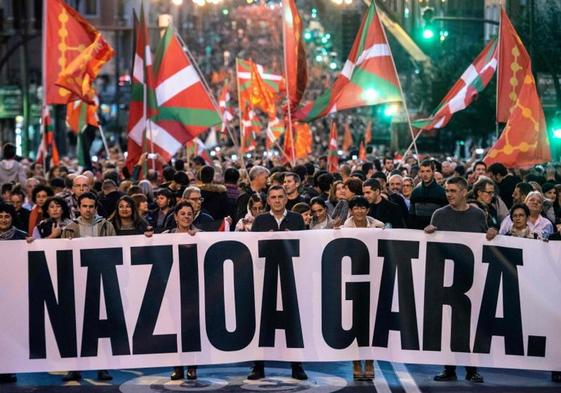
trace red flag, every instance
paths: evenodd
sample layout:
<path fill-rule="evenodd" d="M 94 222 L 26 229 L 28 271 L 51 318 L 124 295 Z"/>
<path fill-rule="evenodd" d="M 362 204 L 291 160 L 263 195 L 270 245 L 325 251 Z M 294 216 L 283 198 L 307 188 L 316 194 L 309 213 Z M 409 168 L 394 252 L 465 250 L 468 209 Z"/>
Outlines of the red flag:
<path fill-rule="evenodd" d="M 366 151 L 365 146 L 363 141 L 361 141 L 359 148 L 359 152 L 358 156 L 359 160 L 364 161 L 366 161 Z"/>
<path fill-rule="evenodd" d="M 332 120 L 330 128 L 330 135 L 328 153 L 328 157 L 327 168 L 329 173 L 334 173 L 338 171 L 338 156 L 337 133 L 337 127 L 336 123 Z"/>
<path fill-rule="evenodd" d="M 364 136 L 364 142 L 366 145 L 370 143 L 372 140 L 372 122 L 370 119 L 367 124 L 367 125 Z"/>
<path fill-rule="evenodd" d="M 285 131 L 284 123 L 279 119 L 275 117 L 274 119 L 268 122 L 267 131 L 266 148 L 269 152 L 273 147 L 273 146 L 284 133 Z"/>
<path fill-rule="evenodd" d="M 43 135 L 41 142 L 39 146 L 37 155 L 36 162 L 40 163 L 44 163 L 48 156 L 50 156 L 50 163 L 53 167 L 60 164 L 60 159 L 53 132 L 53 128 L 49 112 L 49 108 L 46 104 L 43 108 L 42 119 L 41 118 L 42 123 Z"/>
<path fill-rule="evenodd" d="M 348 58 L 341 72 L 330 88 L 313 102 L 306 104 L 295 113 L 295 117 L 299 120 L 310 121 L 319 117 L 323 117 L 331 113 L 353 108 L 391 102 L 402 102 L 399 79 L 394 66 L 392 54 L 379 16 L 376 10 L 375 1 L 371 1 L 369 9 L 363 20 Z"/>
<path fill-rule="evenodd" d="M 276 115 L 275 95 L 265 86 L 265 84 L 258 71 L 256 65 L 252 61 L 251 66 L 251 78 L 250 101 L 252 107 L 260 109 L 267 114 L 269 120 L 275 119 Z"/>
<path fill-rule="evenodd" d="M 295 153 L 293 137 L 293 132 L 290 132 L 291 127 L 287 127 L 287 132 L 285 132 L 284 142 L 283 147 L 283 160 L 284 162 L 288 162 L 292 164 L 295 162 Z M 293 124 L 292 129 L 294 129 L 294 125 Z"/>
<path fill-rule="evenodd" d="M 302 22 L 294 0 L 283 0 L 282 4 L 284 47 L 284 55 L 285 75 L 287 82 L 287 90 L 288 99 L 291 111 L 294 111 L 300 102 L 304 93 L 307 82 L 307 73 L 306 54 L 304 49 L 302 33 Z"/>
<path fill-rule="evenodd" d="M 138 161 L 141 155 L 146 148 L 146 137 L 147 119 L 154 111 L 148 105 L 148 96 L 153 93 L 152 58 L 150 47 L 148 31 L 146 26 L 143 7 L 141 5 L 140 18 L 133 12 L 134 22 L 135 52 L 131 69 L 131 90 L 132 88 L 131 100 L 129 104 L 129 116 L 127 130 L 127 157 L 126 164 L 130 172 Z"/>
<path fill-rule="evenodd" d="M 545 123 L 545 118 L 532 73 L 531 60 L 524 46 L 503 9 L 501 16 L 499 62 L 499 88 L 497 100 L 497 122 L 508 121 L 500 137 L 488 153 L 484 160 L 488 164 L 499 162 L 508 167 L 525 168 L 530 167 L 536 164 L 550 161 L 551 157 Z"/>
<path fill-rule="evenodd" d="M 540 163 L 549 162 L 551 158 L 550 149 L 548 141 L 544 115 L 533 77 L 530 69 L 528 69 L 522 84 L 516 104 L 513 108 L 503 133 L 488 153 L 484 160 L 489 165 L 495 162 L 499 162 L 509 168 L 528 168 Z"/>
<path fill-rule="evenodd" d="M 344 132 L 343 145 L 342 147 L 344 151 L 347 151 L 352 147 L 353 143 L 353 138 L 349 123 L 345 121 L 344 128 Z"/>
<path fill-rule="evenodd" d="M 312 153 L 313 147 L 313 139 L 312 132 L 310 126 L 306 123 L 298 123 L 300 122 L 294 124 L 295 140 L 294 148 L 295 152 L 295 158 L 305 158 Z"/>
<path fill-rule="evenodd" d="M 90 105 L 80 100 L 73 101 L 67 104 L 66 117 L 66 122 L 67 126 L 74 134 L 78 134 L 87 125 L 91 125 L 95 127 L 99 127 L 99 121 L 97 113 L 99 103 L 96 98 L 94 105 Z"/>
<path fill-rule="evenodd" d="M 95 95 L 93 91 L 92 84 L 103 66 L 113 55 L 113 50 L 96 29 L 91 25 L 77 12 L 61 0 L 45 0 L 44 10 L 43 66 L 45 93 L 45 104 L 64 104 L 79 98 L 88 103 L 92 103 Z"/>
<path fill-rule="evenodd" d="M 221 123 L 221 117 L 214 105 L 210 95 L 197 70 L 197 66 L 188 56 L 173 27 L 169 25 L 160 41 L 154 59 L 154 102 L 157 106 L 159 112 L 151 117 L 147 137 L 161 155 L 169 159 L 188 141 L 209 129 L 210 127 Z M 151 95 L 147 101 L 151 103 Z"/>
<path fill-rule="evenodd" d="M 501 11 L 501 20 L 499 42 L 499 59 L 497 101 L 497 122 L 503 123 L 507 122 L 513 109 L 516 105 L 524 80 L 527 70 L 531 68 L 531 62 L 530 57 L 506 13 L 503 7 Z"/>

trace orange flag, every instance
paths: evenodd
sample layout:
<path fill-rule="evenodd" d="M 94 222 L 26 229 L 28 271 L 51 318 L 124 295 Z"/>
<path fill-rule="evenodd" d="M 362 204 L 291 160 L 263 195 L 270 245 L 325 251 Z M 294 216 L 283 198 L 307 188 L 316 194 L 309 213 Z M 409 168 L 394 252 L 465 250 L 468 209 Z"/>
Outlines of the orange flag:
<path fill-rule="evenodd" d="M 338 171 L 338 162 L 339 162 L 338 158 L 337 131 L 337 127 L 336 123 L 332 120 L 330 127 L 330 136 L 328 152 L 328 159 L 327 168 L 328 172 L 333 173 Z"/>
<path fill-rule="evenodd" d="M 500 137 L 483 160 L 488 165 L 495 162 L 499 162 L 510 168 L 527 168 L 551 160 L 550 148 L 548 142 L 544 114 L 536 88 L 535 82 L 530 69 L 527 68 L 517 100 L 505 128 Z"/>
<path fill-rule="evenodd" d="M 77 12 L 61 0 L 45 0 L 43 47 L 43 60 L 44 84 L 46 91 L 45 98 L 47 104 L 65 104 L 78 98 L 88 103 L 93 103 L 95 94 L 92 88 L 92 84 L 104 64 L 112 58 L 113 50 L 96 29 L 92 26 Z"/>
<path fill-rule="evenodd" d="M 312 153 L 313 139 L 312 132 L 310 126 L 306 123 L 295 123 L 293 127 L 294 127 L 295 136 L 295 158 L 305 158 Z"/>
<path fill-rule="evenodd" d="M 371 142 L 372 138 L 372 122 L 370 119 L 367 124 L 367 125 L 364 136 L 364 141 L 365 145 L 369 144 Z"/>
<path fill-rule="evenodd" d="M 83 127 L 87 124 L 97 127 L 99 126 L 99 120 L 97 116 L 98 103 L 97 102 L 93 105 L 89 105 L 80 100 L 75 101 L 67 104 L 66 117 L 66 122 L 69 129 L 75 134 L 77 134 L 82 131 Z"/>
<path fill-rule="evenodd" d="M 344 151 L 347 151 L 352 147 L 353 143 L 353 138 L 349 123 L 347 121 L 344 126 L 344 130 L 343 145 L 342 147 Z"/>
<path fill-rule="evenodd" d="M 307 72 L 306 55 L 303 44 L 302 25 L 302 21 L 299 14 L 294 0 L 282 0 L 282 15 L 284 43 L 284 54 L 285 76 L 287 80 L 288 91 L 287 93 L 291 111 L 294 111 L 300 102 L 304 93 L 307 82 Z"/>
<path fill-rule="evenodd" d="M 364 161 L 366 161 L 366 149 L 363 141 L 361 141 L 359 148 L 359 152 L 358 156 L 359 160 Z"/>
<path fill-rule="evenodd" d="M 251 80 L 250 101 L 253 108 L 259 108 L 267 114 L 269 120 L 273 120 L 276 116 L 275 95 L 266 87 L 265 83 L 260 75 L 255 63 L 251 62 Z"/>
<path fill-rule="evenodd" d="M 292 129 L 293 132 L 290 132 L 291 128 L 287 126 L 287 129 L 284 135 L 283 154 L 283 162 L 288 162 L 292 164 L 294 163 L 295 159 L 295 152 L 293 140 L 294 135 L 294 128 L 295 126 L 293 124 Z"/>
<path fill-rule="evenodd" d="M 497 100 L 497 122 L 503 123 L 507 122 L 517 102 L 527 70 L 531 69 L 531 60 L 524 46 L 512 24 L 504 8 L 501 11 L 501 18 L 499 44 L 499 58 Z"/>

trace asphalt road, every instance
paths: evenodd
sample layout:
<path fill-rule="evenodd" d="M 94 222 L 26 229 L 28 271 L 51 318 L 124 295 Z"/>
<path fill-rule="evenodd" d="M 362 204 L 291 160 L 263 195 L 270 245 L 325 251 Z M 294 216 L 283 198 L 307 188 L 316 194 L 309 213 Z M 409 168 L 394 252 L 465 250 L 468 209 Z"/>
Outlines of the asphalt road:
<path fill-rule="evenodd" d="M 550 372 L 496 369 L 480 369 L 480 373 L 485 377 L 485 384 L 474 384 L 463 380 L 463 368 L 458 368 L 458 382 L 434 382 L 431 378 L 441 370 L 438 366 L 413 365 L 385 362 L 376 362 L 376 378 L 371 382 L 360 382 L 352 380 L 352 367 L 350 362 L 316 363 L 306 363 L 305 368 L 309 377 L 309 381 L 298 381 L 290 378 L 290 369 L 286 363 L 271 362 L 267 364 L 266 379 L 259 381 L 249 381 L 245 379 L 250 368 L 247 363 L 218 366 L 200 367 L 198 381 L 169 381 L 170 369 L 164 368 L 125 370 L 112 370 L 113 381 L 101 383 L 95 380 L 95 371 L 84 372 L 81 382 L 62 383 L 61 378 L 64 373 L 40 373 L 18 374 L 18 383 L 0 385 L 0 392 L 20 393 L 27 392 L 53 393 L 58 392 L 148 393 L 181 392 L 207 392 L 211 391 L 232 392 L 258 392 L 291 393 L 302 392 L 317 393 L 346 392 L 411 393 L 440 392 L 492 392 L 511 393 L 561 392 L 561 384 L 551 382 Z"/>

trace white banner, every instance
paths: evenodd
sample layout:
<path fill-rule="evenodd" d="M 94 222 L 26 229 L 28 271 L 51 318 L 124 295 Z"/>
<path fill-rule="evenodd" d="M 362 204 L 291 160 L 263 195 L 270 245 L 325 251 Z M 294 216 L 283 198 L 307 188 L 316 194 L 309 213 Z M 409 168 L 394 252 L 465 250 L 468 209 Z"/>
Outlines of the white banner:
<path fill-rule="evenodd" d="M 296 232 L 240 233 L 198 233 L 194 237 L 178 234 L 65 240 L 0 241 L 0 373 L 123 368 L 226 363 L 252 360 L 327 361 L 371 359 L 430 364 L 449 364 L 561 371 L 561 243 L 503 237 L 488 241 L 480 234 L 442 232 L 429 235 L 413 230 L 346 229 Z"/>

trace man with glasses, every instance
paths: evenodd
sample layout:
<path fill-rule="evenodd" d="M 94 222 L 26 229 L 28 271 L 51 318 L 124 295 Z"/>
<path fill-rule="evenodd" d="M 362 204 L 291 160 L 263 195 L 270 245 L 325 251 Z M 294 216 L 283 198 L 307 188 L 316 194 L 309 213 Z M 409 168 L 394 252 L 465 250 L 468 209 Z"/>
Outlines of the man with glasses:
<path fill-rule="evenodd" d="M 191 186 L 186 188 L 183 192 L 181 200 L 185 201 L 189 201 L 192 205 L 195 211 L 195 216 L 193 221 L 193 225 L 198 228 L 204 227 L 206 223 L 207 224 L 215 223 L 213 217 L 202 209 L 202 204 L 204 199 L 201 195 L 201 190 L 197 187 Z M 165 226 L 166 230 L 170 230 L 176 228 L 176 224 L 173 215 L 169 215 L 166 219 Z"/>
<path fill-rule="evenodd" d="M 67 191 L 60 195 L 65 201 L 70 209 L 71 214 L 71 218 L 74 219 L 80 216 L 80 211 L 78 202 L 78 198 L 83 194 L 90 191 L 90 185 L 89 178 L 83 175 L 78 175 L 73 179 L 72 188 L 70 192 Z"/>

